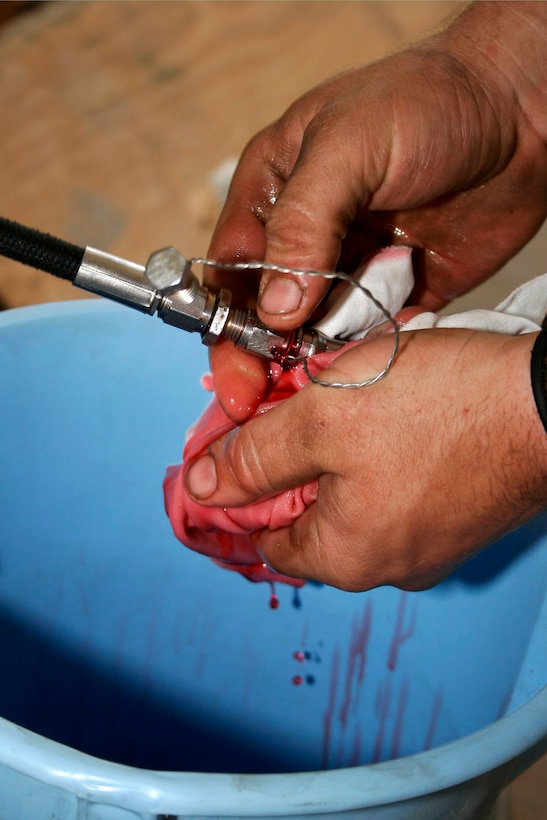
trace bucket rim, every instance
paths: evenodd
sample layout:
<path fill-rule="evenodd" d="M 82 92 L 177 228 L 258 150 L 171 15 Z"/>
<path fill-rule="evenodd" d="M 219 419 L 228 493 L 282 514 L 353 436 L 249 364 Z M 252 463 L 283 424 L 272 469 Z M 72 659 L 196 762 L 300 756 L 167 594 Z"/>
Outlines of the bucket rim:
<path fill-rule="evenodd" d="M 546 739 L 547 733 L 541 719 L 547 713 L 547 685 L 515 711 L 478 731 L 439 747 L 389 761 L 343 769 L 281 774 L 234 774 L 145 770 L 100 759 L 48 739 L 0 717 L 0 765 L 94 803 L 115 805 L 139 812 L 217 816 L 286 816 L 348 811 L 406 801 L 444 790 L 477 778 L 514 760 Z"/>

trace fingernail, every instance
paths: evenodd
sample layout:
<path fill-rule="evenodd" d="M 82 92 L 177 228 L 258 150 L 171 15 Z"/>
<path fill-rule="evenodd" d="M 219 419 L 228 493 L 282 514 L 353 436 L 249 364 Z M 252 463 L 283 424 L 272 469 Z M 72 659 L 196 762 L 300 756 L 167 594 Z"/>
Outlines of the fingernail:
<path fill-rule="evenodd" d="M 272 277 L 266 284 L 260 296 L 259 305 L 262 311 L 271 314 L 282 314 L 294 312 L 298 309 L 303 296 L 303 292 L 300 286 L 292 279 L 285 277 Z"/>
<path fill-rule="evenodd" d="M 210 455 L 205 455 L 195 461 L 189 468 L 186 474 L 186 485 L 189 491 L 195 498 L 203 500 L 209 497 L 217 489 L 217 477 L 215 463 L 214 459 Z"/>

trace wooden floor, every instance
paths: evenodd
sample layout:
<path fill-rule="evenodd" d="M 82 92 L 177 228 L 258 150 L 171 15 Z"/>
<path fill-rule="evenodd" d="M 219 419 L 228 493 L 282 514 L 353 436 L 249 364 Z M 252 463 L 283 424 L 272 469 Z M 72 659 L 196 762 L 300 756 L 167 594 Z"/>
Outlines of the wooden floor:
<path fill-rule="evenodd" d="M 432 31 L 463 6 L 462 2 L 265 2 L 76 2 L 0 4 L 0 109 L 3 113 L 0 134 L 0 192 L 2 214 L 80 244 L 89 244 L 143 263 L 154 249 L 173 243 L 189 256 L 205 253 L 219 207 L 214 175 L 226 161 L 238 155 L 249 137 L 280 114 L 301 92 L 339 70 L 383 56 Z M 39 302 L 80 297 L 80 293 L 65 283 L 2 259 L 0 266 L 0 306 L 12 307 Z M 510 285 L 544 271 L 547 241 L 544 231 L 502 276 L 465 302 L 492 307 Z M 540 820 L 547 815 L 547 763 L 541 761 L 510 789 L 512 820 Z"/>

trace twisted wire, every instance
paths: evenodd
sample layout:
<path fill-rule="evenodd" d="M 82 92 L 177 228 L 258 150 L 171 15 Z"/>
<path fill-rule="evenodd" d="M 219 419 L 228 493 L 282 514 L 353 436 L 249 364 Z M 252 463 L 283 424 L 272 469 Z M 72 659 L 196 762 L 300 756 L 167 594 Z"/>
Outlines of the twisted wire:
<path fill-rule="evenodd" d="M 372 293 L 372 292 L 349 274 L 341 271 L 328 271 L 310 270 L 288 267 L 269 262 L 251 261 L 245 261 L 226 263 L 220 263 L 209 258 L 195 257 L 190 260 L 191 265 L 200 265 L 234 271 L 265 270 L 289 275 L 317 277 L 333 280 L 337 279 L 348 283 L 362 292 L 380 311 L 393 328 L 394 334 L 394 344 L 385 366 L 378 374 L 361 382 L 331 382 L 317 378 L 310 373 L 306 359 L 302 359 L 303 369 L 308 379 L 315 384 L 326 387 L 357 389 L 373 385 L 387 376 L 395 360 L 399 350 L 399 327 L 394 317 Z"/>

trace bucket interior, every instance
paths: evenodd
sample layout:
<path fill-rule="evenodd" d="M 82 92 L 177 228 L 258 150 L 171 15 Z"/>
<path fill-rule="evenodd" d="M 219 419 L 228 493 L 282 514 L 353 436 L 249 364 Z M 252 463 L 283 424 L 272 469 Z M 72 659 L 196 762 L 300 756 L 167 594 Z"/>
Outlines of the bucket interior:
<path fill-rule="evenodd" d="M 420 752 L 471 733 L 517 707 L 547 680 L 547 654 L 529 650 L 539 630 L 546 630 L 547 520 L 542 517 L 488 549 L 435 589 L 413 594 L 386 588 L 355 595 L 308 583 L 301 591 L 278 585 L 279 609 L 270 609 L 270 586 L 251 583 L 182 547 L 173 536 L 163 508 L 162 481 L 166 465 L 179 461 L 186 430 L 210 400 L 199 384 L 208 356 L 197 338 L 112 305 L 90 302 L 11 311 L 0 317 L 0 463 L 1 467 L 0 536 L 0 716 L 42 735 L 103 759 L 151 769 L 217 772 L 288 772 L 354 766 Z"/>

